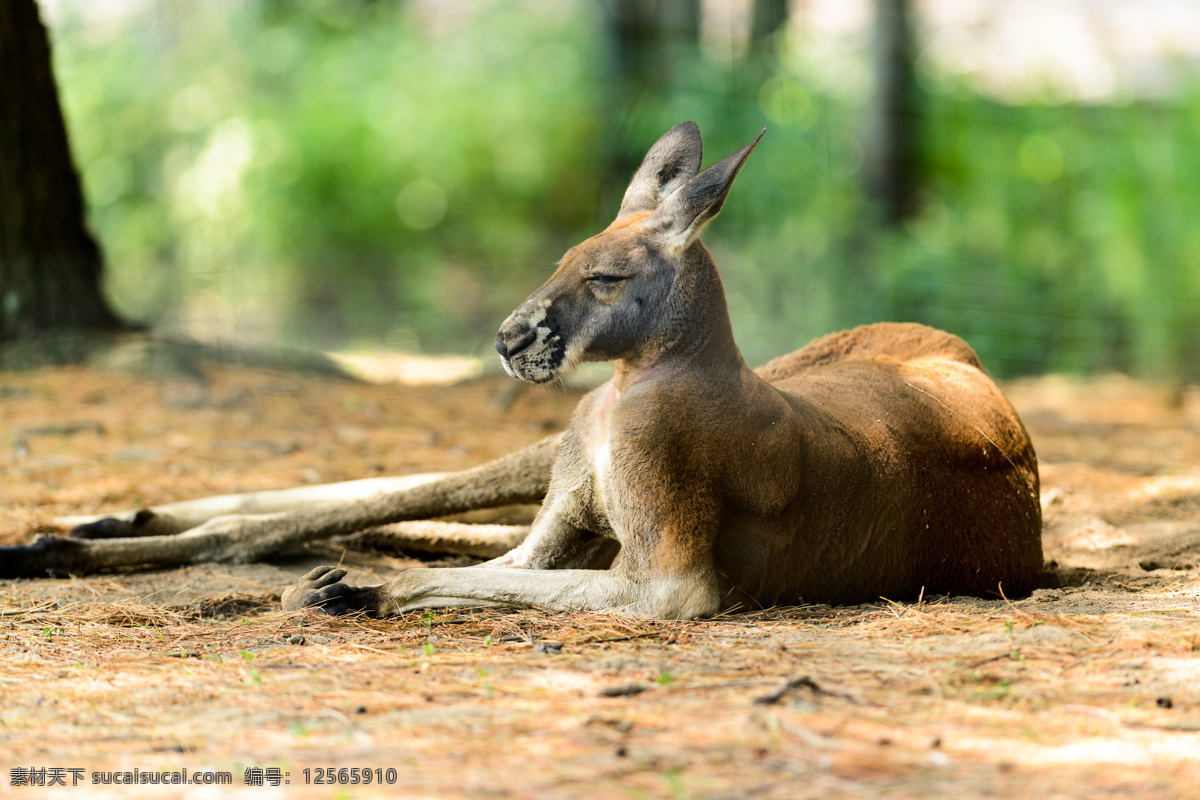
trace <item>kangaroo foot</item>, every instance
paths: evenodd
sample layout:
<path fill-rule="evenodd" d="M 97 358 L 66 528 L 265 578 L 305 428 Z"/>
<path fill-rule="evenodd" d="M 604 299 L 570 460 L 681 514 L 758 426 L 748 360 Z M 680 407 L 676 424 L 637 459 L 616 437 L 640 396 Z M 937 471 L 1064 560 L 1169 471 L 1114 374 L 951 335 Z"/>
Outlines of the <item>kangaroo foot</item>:
<path fill-rule="evenodd" d="M 328 566 L 323 566 L 314 569 L 304 575 L 297 584 L 285 590 L 281 599 L 284 611 L 292 611 L 315 606 L 327 614 L 341 615 L 365 611 L 373 615 L 377 614 L 379 606 L 378 587 L 354 587 L 341 582 L 347 570 Z"/>
<path fill-rule="evenodd" d="M 122 517 L 103 517 L 90 522 L 76 525 L 68 530 L 67 536 L 76 539 L 94 539 L 127 538 L 159 534 L 151 523 L 157 520 L 157 515 L 149 509 L 141 509 L 131 515 L 127 514 Z"/>
<path fill-rule="evenodd" d="M 55 535 L 40 535 L 31 544 L 6 546 L 0 547 L 0 578 L 23 578 L 64 576 L 72 572 L 71 567 L 82 553 L 85 545 L 81 542 Z"/>

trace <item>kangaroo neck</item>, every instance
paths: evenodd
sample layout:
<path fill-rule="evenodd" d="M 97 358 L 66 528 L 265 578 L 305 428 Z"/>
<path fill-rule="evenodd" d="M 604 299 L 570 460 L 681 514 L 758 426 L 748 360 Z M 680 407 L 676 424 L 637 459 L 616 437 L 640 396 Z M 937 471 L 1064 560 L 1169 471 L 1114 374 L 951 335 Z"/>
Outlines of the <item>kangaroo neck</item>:
<path fill-rule="evenodd" d="M 704 373 L 710 377 L 722 374 L 738 375 L 746 365 L 735 342 L 722 284 L 715 265 L 703 244 L 697 242 L 684 256 L 667 308 L 668 319 L 664 336 L 642 352 L 615 360 L 613 384 L 619 392 L 642 381 L 673 376 L 685 371 Z"/>

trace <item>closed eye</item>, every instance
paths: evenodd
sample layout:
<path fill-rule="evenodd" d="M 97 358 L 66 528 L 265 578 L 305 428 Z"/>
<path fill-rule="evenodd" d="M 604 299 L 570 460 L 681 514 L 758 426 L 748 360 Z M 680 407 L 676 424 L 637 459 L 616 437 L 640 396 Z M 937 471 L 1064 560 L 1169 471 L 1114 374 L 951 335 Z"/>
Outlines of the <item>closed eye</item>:
<path fill-rule="evenodd" d="M 602 285 L 610 285 L 618 283 L 627 279 L 623 276 L 605 275 L 593 275 L 587 279 L 589 282 Z"/>

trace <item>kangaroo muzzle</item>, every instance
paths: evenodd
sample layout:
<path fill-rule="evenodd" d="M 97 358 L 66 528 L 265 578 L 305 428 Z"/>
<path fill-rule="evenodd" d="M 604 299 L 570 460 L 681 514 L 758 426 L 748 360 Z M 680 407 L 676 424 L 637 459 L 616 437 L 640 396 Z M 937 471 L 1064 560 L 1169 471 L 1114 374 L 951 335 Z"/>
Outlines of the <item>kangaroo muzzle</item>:
<path fill-rule="evenodd" d="M 502 365 L 510 376 L 535 383 L 545 383 L 557 377 L 562 370 L 565 353 L 565 346 L 561 336 L 547 324 L 547 313 L 552 301 L 547 299 L 524 303 L 503 323 L 498 333 L 494 347 L 500 356 Z"/>

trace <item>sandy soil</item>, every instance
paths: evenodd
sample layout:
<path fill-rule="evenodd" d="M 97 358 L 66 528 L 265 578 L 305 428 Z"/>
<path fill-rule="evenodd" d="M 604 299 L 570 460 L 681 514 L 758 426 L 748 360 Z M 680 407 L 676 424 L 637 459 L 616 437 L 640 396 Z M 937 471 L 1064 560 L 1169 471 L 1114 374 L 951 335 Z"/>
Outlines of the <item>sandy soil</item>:
<path fill-rule="evenodd" d="M 223 795 L 609 797 L 1188 797 L 1200 795 L 1200 390 L 1168 405 L 1166 393 L 1117 376 L 1086 381 L 1046 378 L 1006 386 L 1034 438 L 1041 462 L 1047 565 L 1044 588 L 1017 602 L 927 597 L 924 603 L 778 609 L 689 624 L 511 611 L 415 614 L 388 621 L 338 620 L 277 612 L 278 592 L 309 565 L 344 558 L 358 580 L 371 581 L 413 562 L 401 556 L 349 552 L 327 543 L 265 564 L 200 566 L 58 580 L 0 581 L 0 794 L 29 768 L 81 768 L 80 786 L 109 770 L 224 770 L 234 779 Z M 358 385 L 326 378 L 207 365 L 204 377 L 155 378 L 79 367 L 0 374 L 0 543 L 16 543 L 61 515 L 102 513 L 207 495 L 390 474 L 457 469 L 503 454 L 565 425 L 577 396 L 549 390 L 527 390 L 501 409 L 504 380 L 483 379 L 443 388 Z M 339 768 L 393 769 L 394 785 L 318 785 L 316 768 Z M 280 769 L 279 787 L 246 785 L 247 769 Z M 164 795 L 162 787 L 91 787 L 93 793 Z M 40 796 L 79 794 L 68 771 L 65 787 L 38 789 Z M 209 797 L 213 788 L 192 785 L 178 793 Z"/>

